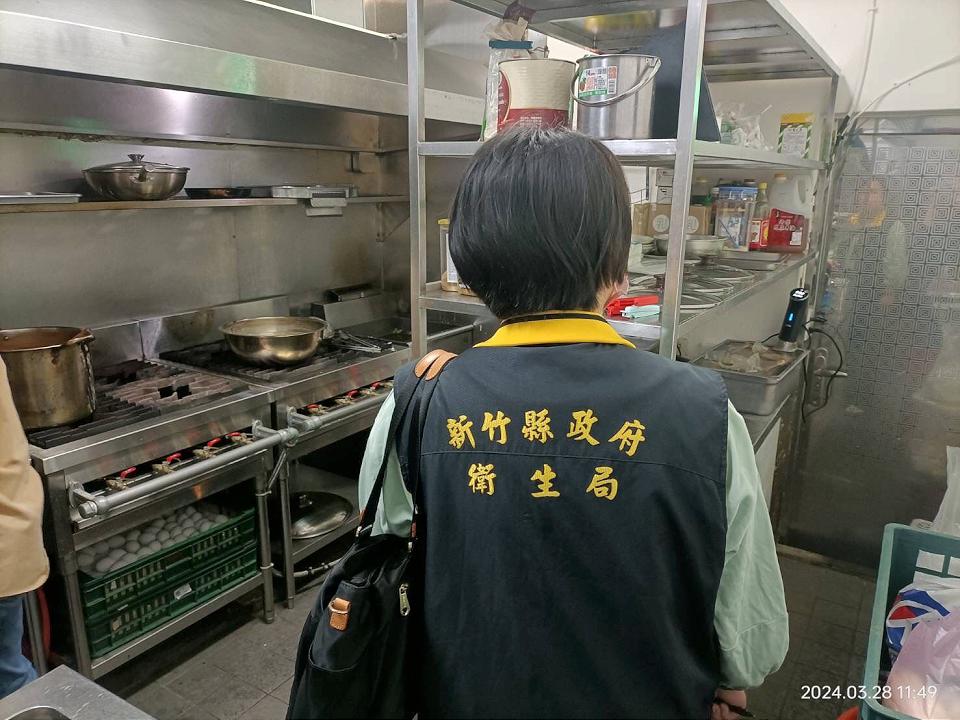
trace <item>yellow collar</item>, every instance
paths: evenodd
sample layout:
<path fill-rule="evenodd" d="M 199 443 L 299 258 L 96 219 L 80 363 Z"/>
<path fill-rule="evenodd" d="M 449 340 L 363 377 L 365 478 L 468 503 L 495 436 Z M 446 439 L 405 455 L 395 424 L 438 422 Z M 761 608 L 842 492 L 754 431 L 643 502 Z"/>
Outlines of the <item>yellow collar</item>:
<path fill-rule="evenodd" d="M 576 313 L 576 317 L 550 317 L 546 319 L 534 319 L 539 316 L 531 316 L 531 319 L 516 319 L 503 324 L 490 339 L 478 344 L 474 347 L 500 347 L 582 343 L 615 344 L 635 348 L 633 344 L 622 337 L 597 313 Z M 551 312 L 543 314 L 552 316 L 559 313 Z"/>

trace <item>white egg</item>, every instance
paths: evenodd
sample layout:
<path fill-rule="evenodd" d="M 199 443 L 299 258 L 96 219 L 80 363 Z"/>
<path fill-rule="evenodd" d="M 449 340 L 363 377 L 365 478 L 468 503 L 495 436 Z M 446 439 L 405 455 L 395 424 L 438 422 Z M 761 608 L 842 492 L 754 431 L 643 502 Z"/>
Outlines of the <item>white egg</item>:
<path fill-rule="evenodd" d="M 144 546 L 139 549 L 136 555 L 138 559 L 148 557 L 152 552 L 149 547 Z"/>
<path fill-rule="evenodd" d="M 156 540 L 162 542 L 170 538 L 170 532 L 166 529 L 162 529 L 158 531 L 156 536 Z"/>
<path fill-rule="evenodd" d="M 105 541 L 101 541 L 92 546 L 91 551 L 96 555 L 102 555 L 108 552 L 111 546 Z"/>
<path fill-rule="evenodd" d="M 107 556 L 115 560 L 122 558 L 126 554 L 126 550 L 122 547 L 118 547 L 111 549 Z"/>
<path fill-rule="evenodd" d="M 162 549 L 163 546 L 159 540 L 153 540 L 149 545 L 149 550 L 152 552 L 156 552 Z"/>
<path fill-rule="evenodd" d="M 188 538 L 196 534 L 197 532 L 196 528 L 190 526 L 185 529 L 183 535 L 184 538 Z"/>
<path fill-rule="evenodd" d="M 211 521 L 207 520 L 203 520 L 199 525 L 199 529 L 202 533 L 208 530 L 214 525 Z"/>
<path fill-rule="evenodd" d="M 115 535 L 107 540 L 109 548 L 113 549 L 122 548 L 126 541 L 125 537 L 122 535 Z"/>
<path fill-rule="evenodd" d="M 163 548 L 167 548 L 172 546 L 175 544 L 175 540 L 171 538 L 160 543 Z"/>
<path fill-rule="evenodd" d="M 219 524 L 225 522 L 229 519 L 226 515 L 222 514 L 218 514 L 214 517 L 214 521 Z"/>
<path fill-rule="evenodd" d="M 114 559 L 108 557 L 102 559 L 97 562 L 95 568 L 97 572 L 105 573 L 109 571 L 112 567 L 114 563 Z"/>
<path fill-rule="evenodd" d="M 78 553 L 77 558 L 78 564 L 83 567 L 88 566 L 95 563 L 95 555 L 89 550 L 83 550 Z"/>
<path fill-rule="evenodd" d="M 136 540 L 139 536 L 141 534 L 141 530 L 137 529 L 132 529 L 125 534 L 126 541 Z"/>
<path fill-rule="evenodd" d="M 129 553 L 136 553 L 141 547 L 140 543 L 136 540 L 131 540 L 125 543 L 124 549 Z"/>
<path fill-rule="evenodd" d="M 138 538 L 138 542 L 142 545 L 148 545 L 155 540 L 156 540 L 157 534 L 151 531 L 146 531 Z"/>

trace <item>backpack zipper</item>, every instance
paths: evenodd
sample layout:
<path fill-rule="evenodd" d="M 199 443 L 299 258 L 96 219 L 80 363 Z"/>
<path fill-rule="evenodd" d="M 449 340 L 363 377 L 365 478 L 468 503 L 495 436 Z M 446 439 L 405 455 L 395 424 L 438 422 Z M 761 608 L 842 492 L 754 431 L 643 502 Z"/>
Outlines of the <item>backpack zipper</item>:
<path fill-rule="evenodd" d="M 407 593 L 410 584 L 405 582 L 400 584 L 399 589 L 400 613 L 403 617 L 409 615 L 411 609 Z"/>

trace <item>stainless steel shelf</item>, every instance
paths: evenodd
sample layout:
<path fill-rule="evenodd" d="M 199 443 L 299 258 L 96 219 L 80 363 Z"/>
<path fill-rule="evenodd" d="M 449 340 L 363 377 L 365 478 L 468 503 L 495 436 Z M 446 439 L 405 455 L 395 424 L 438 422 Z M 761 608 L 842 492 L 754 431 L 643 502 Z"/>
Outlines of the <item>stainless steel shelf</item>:
<path fill-rule="evenodd" d="M 711 320 L 717 313 L 730 310 L 795 271 L 814 261 L 816 253 L 787 259 L 778 269 L 767 271 L 756 271 L 756 282 L 744 285 L 715 306 L 695 315 L 682 316 L 679 328 L 680 337 L 691 332 Z M 425 294 L 420 297 L 421 306 L 427 309 L 439 310 L 481 317 L 493 317 L 488 308 L 477 298 L 441 290 L 438 283 L 430 283 Z M 634 340 L 639 347 L 646 348 L 656 343 L 660 336 L 660 325 L 658 317 L 645 320 L 610 319 L 610 324 L 624 337 Z"/>
<path fill-rule="evenodd" d="M 74 203 L 50 204 L 14 204 L 0 205 L 0 214 L 20 213 L 106 211 L 151 209 L 150 210 L 185 208 L 207 208 L 291 205 L 296 205 L 299 201 L 295 199 L 281 198 L 239 198 L 235 199 L 175 199 L 148 201 L 85 201 Z"/>
<path fill-rule="evenodd" d="M 763 168 L 793 170 L 818 170 L 824 167 L 822 162 L 784 155 L 775 152 L 758 150 L 706 141 L 693 141 L 694 164 L 701 167 L 730 168 Z M 614 153 L 622 163 L 650 166 L 673 165 L 677 152 L 677 141 L 673 139 L 645 139 L 641 140 L 614 140 L 604 141 L 604 145 Z M 420 155 L 431 157 L 471 157 L 483 144 L 478 141 L 458 141 L 454 142 L 422 142 L 418 147 Z"/>
<path fill-rule="evenodd" d="M 456 292 L 450 292 L 440 289 L 438 282 L 428 283 L 426 292 L 420 298 L 421 306 L 426 309 L 458 313 L 463 315 L 487 318 L 493 317 L 491 312 L 477 297 L 460 295 Z"/>
<path fill-rule="evenodd" d="M 783 6 L 780 0 L 712 0 L 708 8 L 703 57 L 704 70 L 709 80 L 716 82 L 725 81 L 839 76 L 839 69 L 832 60 Z M 594 0 L 523 0 L 523 6 L 533 11 L 531 27 L 548 35 L 585 47 L 602 51 L 627 50 L 642 47 L 644 36 L 662 23 L 675 25 L 674 9 L 686 7 L 686 0 L 620 0 L 601 2 Z M 511 0 L 454 0 L 460 4 L 501 17 Z"/>
<path fill-rule="evenodd" d="M 251 591 L 262 588 L 264 580 L 259 571 L 256 575 L 219 595 L 179 616 L 148 633 L 93 661 L 92 666 L 92 674 L 94 678 L 101 677 L 133 658 L 138 656 L 184 629 Z"/>
<path fill-rule="evenodd" d="M 85 201 L 73 203 L 0 204 L 0 214 L 49 212 L 117 211 L 146 209 L 150 210 L 196 208 L 226 208 L 264 206 L 288 206 L 303 203 L 307 205 L 309 201 L 290 198 L 247 198 L 225 199 L 192 199 L 179 198 L 157 201 Z M 410 197 L 403 195 L 381 195 L 379 196 L 359 196 L 346 199 L 346 205 L 357 205 L 391 203 L 407 203 Z"/>

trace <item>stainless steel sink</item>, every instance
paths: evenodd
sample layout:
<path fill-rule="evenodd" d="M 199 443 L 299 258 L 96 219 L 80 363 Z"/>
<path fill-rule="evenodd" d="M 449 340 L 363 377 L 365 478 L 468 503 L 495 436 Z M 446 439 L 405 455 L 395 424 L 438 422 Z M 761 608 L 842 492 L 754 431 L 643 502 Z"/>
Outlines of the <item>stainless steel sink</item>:
<path fill-rule="evenodd" d="M 70 720 L 68 717 L 53 707 L 40 706 L 25 709 L 3 720 Z"/>

